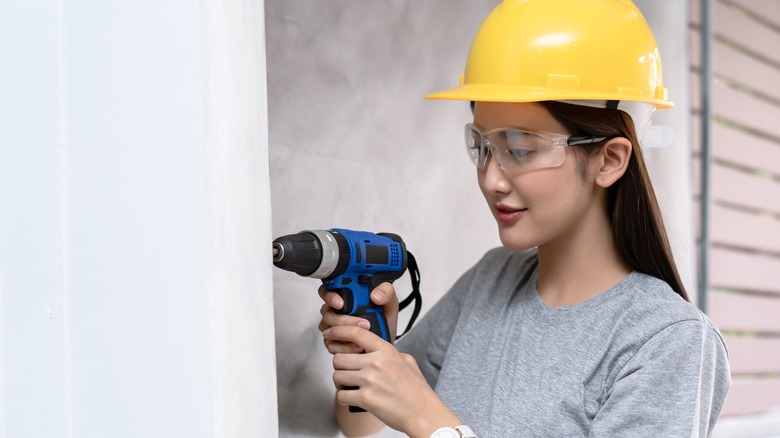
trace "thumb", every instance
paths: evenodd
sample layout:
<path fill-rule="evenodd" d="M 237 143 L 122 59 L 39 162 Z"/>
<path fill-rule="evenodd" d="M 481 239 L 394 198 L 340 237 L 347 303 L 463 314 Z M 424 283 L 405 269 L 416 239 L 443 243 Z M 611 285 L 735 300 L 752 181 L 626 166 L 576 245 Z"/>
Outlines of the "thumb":
<path fill-rule="evenodd" d="M 377 286 L 371 293 L 371 301 L 378 305 L 384 305 L 390 303 L 394 300 L 397 300 L 394 288 L 390 282 L 384 282 Z"/>

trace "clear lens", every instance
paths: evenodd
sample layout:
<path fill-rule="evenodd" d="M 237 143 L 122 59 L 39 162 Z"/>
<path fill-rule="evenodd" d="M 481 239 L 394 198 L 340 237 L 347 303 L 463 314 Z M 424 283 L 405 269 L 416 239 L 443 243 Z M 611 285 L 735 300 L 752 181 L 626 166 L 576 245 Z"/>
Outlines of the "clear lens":
<path fill-rule="evenodd" d="M 544 157 L 544 153 L 549 149 L 551 145 L 549 140 L 536 134 L 517 130 L 503 130 L 495 133 L 496 140 L 500 142 L 497 147 L 505 151 L 504 156 L 507 158 L 502 157 L 502 161 L 509 167 L 528 167 L 533 166 L 533 163 Z"/>
<path fill-rule="evenodd" d="M 498 129 L 485 134 L 481 133 L 475 126 L 469 123 L 466 127 L 466 145 L 470 160 L 479 168 L 483 168 L 487 161 L 488 154 L 493 155 L 501 168 L 506 172 L 513 174 L 526 170 L 555 167 L 563 163 L 565 156 L 565 146 L 556 140 L 564 136 L 549 137 L 541 134 L 514 129 Z"/>
<path fill-rule="evenodd" d="M 484 160 L 480 159 L 485 156 L 487 151 L 481 152 L 482 144 L 481 134 L 470 125 L 467 125 L 465 131 L 465 140 L 467 152 L 471 162 L 480 168 L 484 165 Z"/>

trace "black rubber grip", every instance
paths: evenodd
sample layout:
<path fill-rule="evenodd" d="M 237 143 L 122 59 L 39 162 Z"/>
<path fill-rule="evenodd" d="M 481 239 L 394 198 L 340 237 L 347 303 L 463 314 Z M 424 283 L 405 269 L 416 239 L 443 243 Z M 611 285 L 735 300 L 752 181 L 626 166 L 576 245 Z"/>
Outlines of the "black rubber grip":
<path fill-rule="evenodd" d="M 349 412 L 354 413 L 368 412 L 366 410 L 360 407 L 350 405 L 349 408 Z M 359 388 L 357 387 L 346 387 L 343 389 L 355 389 L 355 390 Z"/>
<path fill-rule="evenodd" d="M 353 312 L 354 303 L 354 299 L 353 294 L 351 290 L 346 288 L 342 288 L 333 290 L 342 298 L 344 304 L 341 309 L 335 309 L 335 312 L 339 314 L 349 314 Z"/>
<path fill-rule="evenodd" d="M 359 309 L 355 316 L 361 317 L 370 323 L 370 331 L 381 338 L 388 342 L 391 342 L 390 337 L 389 328 L 387 322 L 381 307 L 377 306 L 370 306 L 380 311 L 368 311 L 364 308 Z"/>

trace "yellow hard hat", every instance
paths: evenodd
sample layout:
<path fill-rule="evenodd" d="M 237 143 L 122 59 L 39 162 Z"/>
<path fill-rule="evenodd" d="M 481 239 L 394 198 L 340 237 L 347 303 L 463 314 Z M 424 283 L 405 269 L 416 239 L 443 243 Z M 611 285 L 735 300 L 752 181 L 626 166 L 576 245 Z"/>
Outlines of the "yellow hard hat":
<path fill-rule="evenodd" d="M 630 0 L 503 0 L 482 23 L 472 44 L 460 86 L 425 96 L 430 99 L 442 99 L 505 102 L 562 101 L 627 101 L 651 103 L 659 110 L 674 106 L 667 98 L 668 91 L 662 84 L 661 63 L 656 42 L 641 12 Z"/>

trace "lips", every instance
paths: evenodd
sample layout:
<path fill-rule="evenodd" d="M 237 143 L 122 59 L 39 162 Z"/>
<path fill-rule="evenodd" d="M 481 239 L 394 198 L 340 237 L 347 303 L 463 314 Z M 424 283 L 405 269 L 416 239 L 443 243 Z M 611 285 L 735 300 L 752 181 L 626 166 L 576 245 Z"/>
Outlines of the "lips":
<path fill-rule="evenodd" d="M 527 210 L 526 208 L 517 208 L 501 204 L 495 205 L 496 213 L 496 219 L 500 222 L 505 223 L 509 223 L 514 222 L 520 219 Z"/>

